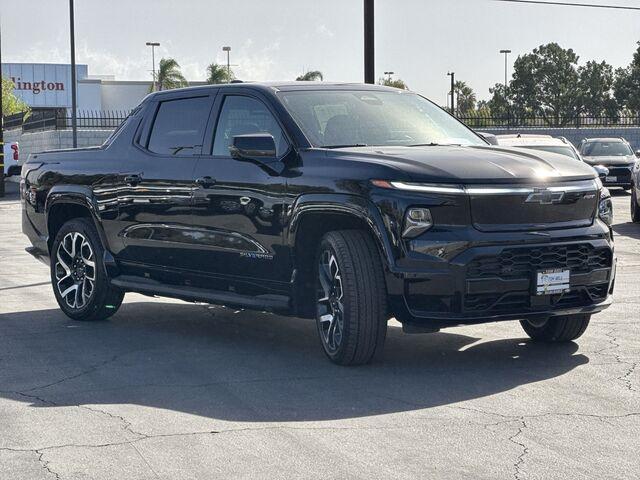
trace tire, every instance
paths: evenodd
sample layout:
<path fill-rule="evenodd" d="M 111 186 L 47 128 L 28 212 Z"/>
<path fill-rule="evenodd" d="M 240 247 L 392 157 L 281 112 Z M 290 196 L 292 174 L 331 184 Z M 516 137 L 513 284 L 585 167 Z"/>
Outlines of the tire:
<path fill-rule="evenodd" d="M 373 240 L 366 232 L 357 230 L 344 230 L 326 233 L 320 243 L 316 258 L 316 281 L 317 285 L 316 306 L 316 323 L 323 350 L 332 362 L 341 365 L 360 365 L 369 363 L 378 354 L 382 351 L 386 335 L 388 317 L 387 310 L 387 296 L 382 265 L 379 252 Z"/>
<path fill-rule="evenodd" d="M 55 297 L 62 311 L 71 319 L 83 321 L 93 321 L 104 320 L 116 313 L 122 302 L 125 293 L 111 286 L 109 282 L 103 262 L 104 249 L 95 227 L 91 220 L 84 218 L 77 218 L 66 223 L 61 227 L 54 240 L 51 252 L 51 279 Z"/>
<path fill-rule="evenodd" d="M 638 201 L 637 197 L 636 188 L 632 188 L 631 193 L 630 208 L 631 206 L 631 218 L 634 223 L 640 223 L 640 208 L 638 205 Z"/>
<path fill-rule="evenodd" d="M 541 325 L 536 325 L 524 319 L 520 322 L 524 330 L 531 339 L 535 341 L 548 342 L 568 342 L 579 338 L 585 331 L 589 324 L 591 316 L 590 314 L 575 314 L 566 316 L 552 317 Z"/>

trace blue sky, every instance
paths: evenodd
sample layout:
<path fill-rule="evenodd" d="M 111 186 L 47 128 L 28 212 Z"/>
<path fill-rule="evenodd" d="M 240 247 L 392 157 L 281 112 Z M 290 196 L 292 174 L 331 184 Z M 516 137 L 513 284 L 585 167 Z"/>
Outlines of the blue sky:
<path fill-rule="evenodd" d="M 137 80 L 150 78 L 151 60 L 146 41 L 160 41 L 159 55 L 176 57 L 188 79 L 204 79 L 206 65 L 212 61 L 226 62 L 221 46 L 232 45 L 231 60 L 239 78 L 250 80 L 276 80 L 293 79 L 305 70 L 321 70 L 329 81 L 362 81 L 362 0 L 236 0 L 232 1 L 202 0 L 76 0 L 77 62 L 89 64 L 89 73 L 114 75 L 119 79 Z M 452 70 L 476 90 L 479 98 L 488 98 L 488 87 L 503 80 L 504 64 L 499 49 L 510 48 L 517 56 L 552 40 L 577 51 L 583 62 L 590 59 L 605 60 L 616 66 L 627 66 L 640 38 L 640 12 L 497 3 L 491 0 L 376 0 L 376 68 L 378 77 L 386 70 L 393 70 L 414 90 L 443 104 L 448 87 L 447 71 Z M 0 0 L 3 58 L 7 62 L 68 62 L 68 2 L 64 0 Z M 639 0 L 606 0 L 617 5 L 638 6 Z M 605 3 L 605 0 L 580 0 L 584 3 Z"/>

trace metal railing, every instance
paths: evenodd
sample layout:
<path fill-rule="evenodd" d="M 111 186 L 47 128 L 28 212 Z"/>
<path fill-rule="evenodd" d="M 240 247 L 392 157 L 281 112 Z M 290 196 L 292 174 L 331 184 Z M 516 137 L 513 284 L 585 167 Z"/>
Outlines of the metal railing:
<path fill-rule="evenodd" d="M 72 117 L 66 109 L 58 109 L 56 110 L 37 110 L 27 113 L 20 113 L 4 117 L 4 130 L 20 129 L 24 132 L 49 130 L 70 129 L 72 124 Z M 82 110 L 77 112 L 77 127 L 80 129 L 116 129 L 127 116 L 129 112 L 124 110 Z"/>
<path fill-rule="evenodd" d="M 595 116 L 583 114 L 570 117 L 562 117 L 558 118 L 542 116 L 496 116 L 470 113 L 457 115 L 457 118 L 471 128 L 503 128 L 507 129 L 518 128 L 587 128 L 610 127 L 640 127 L 640 115 Z"/>

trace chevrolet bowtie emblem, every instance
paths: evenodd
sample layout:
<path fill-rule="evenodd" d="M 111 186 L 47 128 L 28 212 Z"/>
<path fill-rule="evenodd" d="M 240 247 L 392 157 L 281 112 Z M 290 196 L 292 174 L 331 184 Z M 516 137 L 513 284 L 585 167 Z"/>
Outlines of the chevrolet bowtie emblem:
<path fill-rule="evenodd" d="M 561 191 L 551 191 L 547 189 L 535 189 L 533 193 L 529 194 L 525 202 L 528 203 L 536 203 L 544 205 L 559 203 L 563 200 L 565 192 Z"/>

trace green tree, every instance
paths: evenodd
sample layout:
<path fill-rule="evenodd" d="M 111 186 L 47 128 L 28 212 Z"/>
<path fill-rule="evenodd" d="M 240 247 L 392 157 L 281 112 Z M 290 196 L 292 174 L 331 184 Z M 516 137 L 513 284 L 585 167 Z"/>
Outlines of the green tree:
<path fill-rule="evenodd" d="M 565 125 L 575 117 L 579 111 L 581 98 L 579 86 L 580 82 L 577 68 L 578 56 L 572 49 L 564 49 L 555 42 L 535 48 L 532 53 L 521 56 L 515 61 L 513 79 L 510 85 L 512 102 L 518 111 L 526 111 L 542 116 L 549 125 L 560 126 Z"/>
<path fill-rule="evenodd" d="M 619 109 L 617 103 L 613 97 L 612 92 L 614 81 L 614 74 L 613 67 L 604 61 L 600 63 L 594 61 L 590 61 L 578 69 L 580 84 L 581 104 L 582 110 L 592 116 L 599 116 L 605 114 L 612 116 L 616 116 Z"/>
<path fill-rule="evenodd" d="M 21 99 L 13 93 L 14 85 L 12 81 L 7 78 L 2 78 L 1 92 L 2 98 L 2 116 L 7 116 L 23 112 L 27 113 L 30 111 L 30 107 Z"/>
<path fill-rule="evenodd" d="M 180 66 L 176 60 L 172 58 L 162 58 L 159 63 L 159 67 L 157 73 L 156 82 L 158 90 L 165 90 L 183 87 L 187 85 L 187 82 L 180 70 Z"/>
<path fill-rule="evenodd" d="M 476 95 L 472 88 L 467 85 L 464 81 L 457 81 L 454 86 L 454 90 L 456 98 L 456 106 L 457 114 L 463 116 L 467 116 L 473 113 L 476 107 Z"/>
<path fill-rule="evenodd" d="M 407 90 L 410 88 L 408 86 L 403 80 L 399 79 L 393 79 L 388 77 L 386 78 L 379 78 L 378 83 L 380 85 L 382 85 L 396 88 L 400 89 Z"/>
<path fill-rule="evenodd" d="M 235 79 L 235 75 L 231 69 L 227 70 L 227 67 L 216 63 L 211 63 L 207 68 L 207 76 L 206 83 L 211 84 L 219 84 L 228 83 Z"/>
<path fill-rule="evenodd" d="M 321 71 L 308 71 L 301 75 L 296 78 L 296 81 L 323 81 L 323 75 Z"/>
<path fill-rule="evenodd" d="M 640 115 L 640 42 L 638 42 L 638 48 L 634 54 L 632 62 L 627 68 L 621 68 L 616 70 L 614 84 L 614 94 L 620 108 L 625 108 L 636 115 Z"/>
<path fill-rule="evenodd" d="M 493 117 L 497 119 L 506 119 L 510 113 L 510 91 L 502 84 L 496 84 L 494 87 L 489 89 L 491 97 L 487 103 L 487 105 Z"/>

